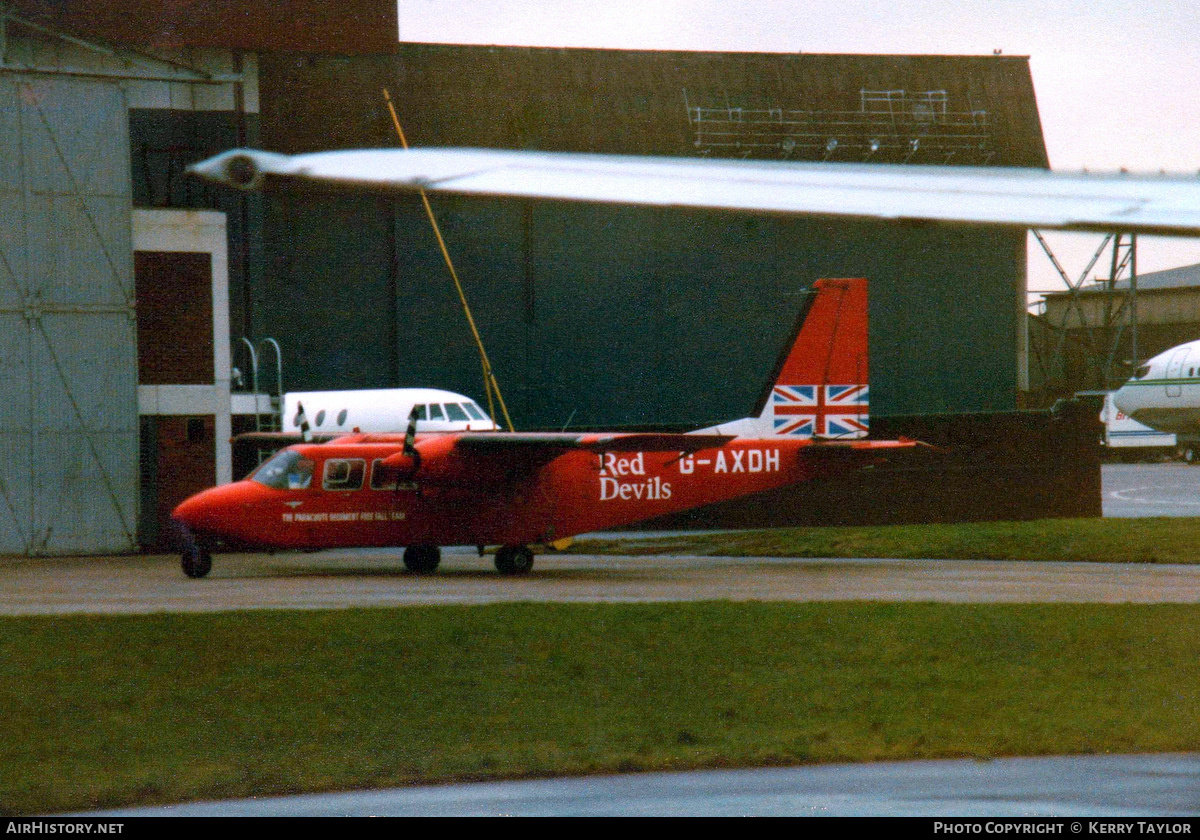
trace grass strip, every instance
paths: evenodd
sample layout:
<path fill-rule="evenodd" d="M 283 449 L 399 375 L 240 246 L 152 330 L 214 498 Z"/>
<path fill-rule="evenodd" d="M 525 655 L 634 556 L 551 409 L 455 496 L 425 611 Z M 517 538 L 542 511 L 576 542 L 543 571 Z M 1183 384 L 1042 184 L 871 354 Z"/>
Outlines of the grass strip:
<path fill-rule="evenodd" d="M 425 782 L 607 772 L 917 758 L 1200 750 L 1200 607 L 1185 605 L 979 605 L 714 602 L 630 605 L 531 604 L 362 610 L 0 619 L 0 813 L 14 815 L 215 798 L 383 787 Z"/>
<path fill-rule="evenodd" d="M 631 555 L 682 554 L 742 557 L 750 556 L 854 558 L 953 559 L 1115 562 L 1200 564 L 1200 518 L 1162 518 L 1126 519 L 1057 519 L 1032 521 L 839 527 L 812 527 L 616 539 L 579 539 L 567 550 L 574 553 Z"/>

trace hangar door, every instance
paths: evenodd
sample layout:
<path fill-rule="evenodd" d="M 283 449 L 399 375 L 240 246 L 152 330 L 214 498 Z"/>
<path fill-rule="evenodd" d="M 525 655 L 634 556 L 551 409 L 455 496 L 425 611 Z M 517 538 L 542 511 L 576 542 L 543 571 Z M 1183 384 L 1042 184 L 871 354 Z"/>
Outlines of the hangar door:
<path fill-rule="evenodd" d="M 137 370 L 132 263 L 128 120 L 123 91 L 115 84 L 59 77 L 0 72 L 0 310 L 0 553 L 38 555 L 112 552 L 136 549 L 138 459 Z"/>

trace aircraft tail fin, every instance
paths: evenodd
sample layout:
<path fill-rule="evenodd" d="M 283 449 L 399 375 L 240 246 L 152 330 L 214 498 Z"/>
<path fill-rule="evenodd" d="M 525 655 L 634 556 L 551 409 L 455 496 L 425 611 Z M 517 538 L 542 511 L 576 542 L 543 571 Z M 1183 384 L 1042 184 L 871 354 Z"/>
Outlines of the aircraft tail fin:
<path fill-rule="evenodd" d="M 825 439 L 853 439 L 867 436 L 869 428 L 868 330 L 867 285 L 866 279 L 824 279 L 814 282 L 807 307 L 799 314 L 791 342 L 785 348 L 767 390 L 760 401 L 757 418 L 772 434 Z"/>

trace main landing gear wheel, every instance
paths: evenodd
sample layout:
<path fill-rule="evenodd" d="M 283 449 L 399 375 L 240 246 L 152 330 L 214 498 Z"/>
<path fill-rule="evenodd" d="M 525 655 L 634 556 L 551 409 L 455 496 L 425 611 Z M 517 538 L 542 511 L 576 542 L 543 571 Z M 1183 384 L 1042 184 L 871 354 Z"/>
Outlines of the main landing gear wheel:
<path fill-rule="evenodd" d="M 210 552 L 206 549 L 197 545 L 190 545 L 181 552 L 181 566 L 185 575 L 190 578 L 204 578 L 212 569 L 212 560 Z"/>
<path fill-rule="evenodd" d="M 440 549 L 436 546 L 411 546 L 405 549 L 403 556 L 403 562 L 408 571 L 417 574 L 429 574 L 435 572 L 440 562 Z"/>
<path fill-rule="evenodd" d="M 507 575 L 519 575 L 529 573 L 533 566 L 534 560 L 533 552 L 527 547 L 523 546 L 506 546 L 499 548 L 495 556 L 495 565 L 498 571 Z"/>

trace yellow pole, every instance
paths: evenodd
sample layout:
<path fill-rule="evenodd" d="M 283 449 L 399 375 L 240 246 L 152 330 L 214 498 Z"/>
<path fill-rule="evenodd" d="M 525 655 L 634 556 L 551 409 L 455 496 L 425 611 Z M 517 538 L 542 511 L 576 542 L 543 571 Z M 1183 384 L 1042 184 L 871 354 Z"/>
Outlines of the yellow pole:
<path fill-rule="evenodd" d="M 453 281 L 469 325 L 480 354 L 489 405 L 489 409 L 494 421 L 495 413 L 492 399 L 493 391 L 499 403 L 508 429 L 513 431 L 513 425 L 509 416 L 488 358 L 458 277 L 426 193 L 422 188 L 420 196 L 440 249 Z M 383 92 L 395 128 L 403 148 L 407 149 L 408 145 L 388 90 L 384 88 Z"/>

